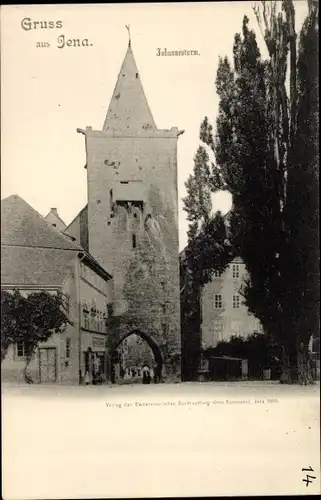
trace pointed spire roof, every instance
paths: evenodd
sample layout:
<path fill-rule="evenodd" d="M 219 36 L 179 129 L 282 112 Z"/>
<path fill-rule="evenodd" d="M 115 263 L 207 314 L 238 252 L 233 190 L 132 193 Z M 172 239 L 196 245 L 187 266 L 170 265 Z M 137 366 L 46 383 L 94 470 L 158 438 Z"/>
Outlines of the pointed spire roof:
<path fill-rule="evenodd" d="M 128 133 L 132 133 L 137 132 L 143 129 L 157 129 L 146 98 L 131 46 L 131 40 L 129 39 L 128 47 L 118 78 L 109 107 L 103 128 L 103 131 L 108 131 Z"/>

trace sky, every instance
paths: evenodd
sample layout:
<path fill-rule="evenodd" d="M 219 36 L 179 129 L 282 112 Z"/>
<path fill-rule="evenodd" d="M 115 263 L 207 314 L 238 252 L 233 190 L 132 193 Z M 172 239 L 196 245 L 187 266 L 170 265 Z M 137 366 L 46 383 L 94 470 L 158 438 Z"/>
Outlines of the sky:
<path fill-rule="evenodd" d="M 2 166 L 1 199 L 16 193 L 44 216 L 54 206 L 64 221 L 69 224 L 87 202 L 86 163 L 84 137 L 75 130 L 89 126 L 101 130 L 121 65 L 127 49 L 128 35 L 125 25 L 130 25 L 132 47 L 147 99 L 158 128 L 169 129 L 174 126 L 186 131 L 178 140 L 178 181 L 180 250 L 186 245 L 187 222 L 181 199 L 186 193 L 184 184 L 193 169 L 193 159 L 199 143 L 199 127 L 205 115 L 215 127 L 218 103 L 215 87 L 215 80 L 219 57 L 227 55 L 231 59 L 234 35 L 241 30 L 243 15 L 250 18 L 250 27 L 256 29 L 258 41 L 264 56 L 265 49 L 252 8 L 253 2 L 236 2 L 167 4 L 30 5 L 1 7 L 1 143 L 1 162 Z M 25 17 L 33 21 L 62 22 L 62 28 L 24 30 L 20 24 Z M 172 50 L 198 50 L 199 56 L 158 57 L 157 48 Z M 57 38 L 62 35 L 67 39 L 87 39 L 90 46 L 59 48 Z M 214 210 L 228 211 L 231 205 L 229 193 L 218 193 L 214 198 Z M 301 25 L 307 12 L 307 0 L 295 1 L 297 28 Z M 50 47 L 37 48 L 37 42 L 48 43 Z"/>

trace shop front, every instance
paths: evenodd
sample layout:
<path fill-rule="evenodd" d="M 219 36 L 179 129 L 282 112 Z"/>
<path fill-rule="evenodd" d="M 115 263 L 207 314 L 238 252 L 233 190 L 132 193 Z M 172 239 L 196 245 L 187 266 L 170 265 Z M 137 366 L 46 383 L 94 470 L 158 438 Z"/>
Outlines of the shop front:
<path fill-rule="evenodd" d="M 85 374 L 83 383 L 96 385 L 104 383 L 108 380 L 108 354 L 106 346 L 107 346 L 107 339 L 106 335 L 95 335 L 86 332 L 83 337 L 83 348 L 82 350 L 83 354 L 84 370 Z"/>

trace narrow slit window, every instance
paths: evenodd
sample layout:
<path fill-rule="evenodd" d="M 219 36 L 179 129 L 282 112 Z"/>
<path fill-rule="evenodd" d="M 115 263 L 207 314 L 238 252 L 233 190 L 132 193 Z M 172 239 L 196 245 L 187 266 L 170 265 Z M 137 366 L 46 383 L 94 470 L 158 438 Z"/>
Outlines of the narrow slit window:
<path fill-rule="evenodd" d="M 135 248 L 137 247 L 137 241 L 136 236 L 134 233 L 132 236 L 132 247 Z"/>
<path fill-rule="evenodd" d="M 69 359 L 70 357 L 71 344 L 71 340 L 72 339 L 68 338 L 66 340 L 66 359 Z"/>

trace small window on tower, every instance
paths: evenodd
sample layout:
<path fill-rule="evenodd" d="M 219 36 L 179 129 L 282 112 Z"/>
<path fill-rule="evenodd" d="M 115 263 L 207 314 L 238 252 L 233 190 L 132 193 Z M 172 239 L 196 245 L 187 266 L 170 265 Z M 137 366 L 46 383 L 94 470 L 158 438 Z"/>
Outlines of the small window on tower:
<path fill-rule="evenodd" d="M 71 344 L 71 340 L 70 338 L 66 338 L 66 351 L 65 355 L 66 359 L 69 359 L 70 357 Z"/>
<path fill-rule="evenodd" d="M 136 78 L 138 78 L 139 74 L 137 72 L 136 74 Z"/>
<path fill-rule="evenodd" d="M 136 236 L 134 233 L 132 236 L 132 247 L 135 248 L 136 248 L 137 245 Z"/>
<path fill-rule="evenodd" d="M 55 227 L 56 227 L 56 223 L 51 224 Z"/>
<path fill-rule="evenodd" d="M 134 218 L 137 218 L 137 213 L 134 213 Z"/>

